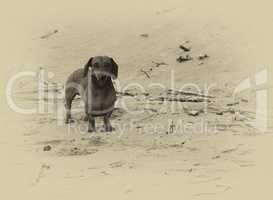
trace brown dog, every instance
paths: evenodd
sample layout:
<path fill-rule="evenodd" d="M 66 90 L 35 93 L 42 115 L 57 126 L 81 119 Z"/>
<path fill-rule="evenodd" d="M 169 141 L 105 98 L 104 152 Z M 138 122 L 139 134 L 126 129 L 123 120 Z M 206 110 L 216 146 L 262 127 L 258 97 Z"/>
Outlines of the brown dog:
<path fill-rule="evenodd" d="M 83 69 L 79 69 L 75 71 L 69 76 L 67 81 L 65 85 L 65 97 L 66 119 L 66 123 L 69 123 L 71 119 L 71 107 L 73 99 L 76 95 L 80 95 L 83 100 L 85 105 L 85 109 L 86 117 L 89 123 L 88 128 L 88 132 L 92 132 L 95 131 L 95 117 L 99 116 L 103 116 L 104 118 L 105 131 L 112 131 L 112 127 L 110 123 L 110 117 L 112 113 L 116 99 L 116 92 L 113 85 L 112 80 L 117 78 L 118 72 L 118 66 L 115 61 L 111 58 L 107 56 L 97 56 L 89 59 L 89 60 Z"/>

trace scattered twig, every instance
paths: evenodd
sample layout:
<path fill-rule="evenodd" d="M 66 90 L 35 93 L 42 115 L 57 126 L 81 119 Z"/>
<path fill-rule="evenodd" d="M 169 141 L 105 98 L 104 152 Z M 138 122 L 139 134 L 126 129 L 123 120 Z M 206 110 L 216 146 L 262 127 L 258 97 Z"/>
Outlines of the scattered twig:
<path fill-rule="evenodd" d="M 53 35 L 59 32 L 57 31 L 59 30 L 55 30 L 47 34 L 40 37 L 41 39 L 45 39 L 48 38 Z"/>
<path fill-rule="evenodd" d="M 239 104 L 238 100 L 237 102 L 229 103 L 228 102 L 227 106 L 232 106 L 239 105 Z"/>
<path fill-rule="evenodd" d="M 151 78 L 148 72 L 142 69 L 141 68 L 141 72 L 143 72 L 147 77 L 148 78 L 150 79 Z"/>
<path fill-rule="evenodd" d="M 222 154 L 231 153 L 237 150 L 238 150 L 238 145 L 237 147 L 228 149 L 221 151 Z"/>
<path fill-rule="evenodd" d="M 199 61 L 200 60 L 203 60 L 207 58 L 208 58 L 210 57 L 206 54 L 202 54 L 198 56 Z"/>
<path fill-rule="evenodd" d="M 109 164 L 111 168 L 118 168 L 123 166 L 124 164 L 125 166 L 125 162 L 121 161 L 116 161 L 118 162 L 114 162 Z"/>
<path fill-rule="evenodd" d="M 187 56 L 180 56 L 175 60 L 178 60 L 176 61 L 180 63 L 192 60 L 194 59 L 189 55 L 185 55 Z"/>
<path fill-rule="evenodd" d="M 180 45 L 179 48 L 186 52 L 189 52 L 191 49 L 182 45 Z"/>
<path fill-rule="evenodd" d="M 231 189 L 231 187 L 230 186 L 226 186 L 224 189 L 224 190 L 218 192 L 214 192 L 200 193 L 194 194 L 194 196 L 207 196 L 216 195 L 220 193 L 223 193 Z"/>
<path fill-rule="evenodd" d="M 169 65 L 167 63 L 163 62 L 157 62 L 153 61 L 151 62 L 155 64 L 155 67 L 158 67 L 162 65 Z"/>

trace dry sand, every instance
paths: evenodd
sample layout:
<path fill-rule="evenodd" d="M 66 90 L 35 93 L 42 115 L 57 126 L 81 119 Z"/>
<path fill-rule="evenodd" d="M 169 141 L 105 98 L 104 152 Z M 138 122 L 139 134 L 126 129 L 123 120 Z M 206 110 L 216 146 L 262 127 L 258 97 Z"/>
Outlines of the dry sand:
<path fill-rule="evenodd" d="M 128 97 L 126 101 L 130 110 L 143 111 L 142 114 L 129 113 L 121 109 L 116 112 L 112 121 L 115 125 L 116 131 L 110 134 L 99 132 L 93 137 L 73 131 L 69 133 L 67 126 L 57 124 L 56 113 L 24 115 L 15 112 L 7 106 L 5 91 L 8 81 L 15 74 L 24 71 L 38 72 L 41 67 L 55 76 L 47 81 L 63 84 L 68 75 L 75 69 L 82 67 L 90 56 L 99 55 L 110 55 L 120 64 L 119 79 L 116 84 L 119 89 L 134 83 L 142 84 L 152 96 L 158 95 L 158 91 L 149 88 L 150 83 L 162 83 L 167 89 L 171 87 L 171 71 L 174 71 L 175 87 L 179 88 L 185 84 L 192 83 L 201 86 L 215 84 L 209 94 L 215 96 L 211 105 L 225 109 L 227 103 L 233 102 L 232 93 L 238 84 L 266 67 L 270 68 L 272 64 L 273 24 L 272 5 L 266 1 L 218 1 L 214 0 L 200 1 L 196 0 L 190 1 L 173 0 L 169 1 L 127 1 L 117 0 L 112 2 L 100 1 L 48 1 L 13 1 L 3 2 L 1 8 L 1 127 L 0 150 L 1 161 L 0 174 L 1 199 L 54 199 L 58 200 L 79 199 L 218 199 L 272 199 L 273 168 L 272 163 L 272 135 L 270 129 L 264 133 L 248 125 L 248 120 L 255 117 L 255 97 L 253 90 L 243 94 L 239 109 L 250 115 L 237 117 L 232 113 L 217 115 L 213 113 L 202 113 L 195 117 L 188 115 L 182 108 L 173 113 L 157 102 L 150 102 L 149 108 L 145 107 L 142 96 Z M 36 79 L 26 78 L 16 82 L 13 89 L 16 103 L 27 108 L 38 105 Z M 205 134 L 197 129 L 189 134 L 170 134 L 169 120 L 173 120 L 175 126 L 179 119 L 191 125 L 207 120 L 209 128 L 217 126 L 216 132 L 211 129 Z M 178 63 L 175 58 L 186 53 L 177 47 L 187 41 L 186 45 L 191 47 L 190 56 L 195 57 L 193 61 Z M 160 124 L 167 129 L 152 131 L 140 132 L 148 124 Z M 62 98 L 55 102 L 40 101 L 52 109 L 62 106 Z M 118 125 L 128 124 L 131 119 L 137 120 L 132 129 L 125 127 L 122 131 L 117 129 Z M 203 107 L 203 103 L 186 103 L 185 105 L 196 110 Z M 196 58 L 199 54 L 208 54 L 209 58 L 204 60 L 202 64 Z M 76 114 L 75 118 L 84 128 L 87 124 L 81 120 L 81 114 Z M 168 64 L 157 66 L 152 62 L 163 62 Z M 149 78 L 140 70 L 149 70 Z M 50 151 L 42 150 L 47 145 L 51 147 Z M 116 106 L 122 108 L 121 103 Z"/>

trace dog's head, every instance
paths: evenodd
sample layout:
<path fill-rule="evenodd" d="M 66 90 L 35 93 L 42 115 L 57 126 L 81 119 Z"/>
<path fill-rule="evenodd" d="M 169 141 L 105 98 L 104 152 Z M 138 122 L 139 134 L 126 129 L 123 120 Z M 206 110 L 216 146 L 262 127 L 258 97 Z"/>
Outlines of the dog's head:
<path fill-rule="evenodd" d="M 110 57 L 106 56 L 97 56 L 95 57 L 91 57 L 84 67 L 84 77 L 86 77 L 88 73 L 89 68 L 91 68 L 92 72 L 92 76 L 94 76 L 97 80 L 100 85 L 103 85 L 109 78 L 116 79 L 118 75 L 118 66 L 114 60 Z"/>

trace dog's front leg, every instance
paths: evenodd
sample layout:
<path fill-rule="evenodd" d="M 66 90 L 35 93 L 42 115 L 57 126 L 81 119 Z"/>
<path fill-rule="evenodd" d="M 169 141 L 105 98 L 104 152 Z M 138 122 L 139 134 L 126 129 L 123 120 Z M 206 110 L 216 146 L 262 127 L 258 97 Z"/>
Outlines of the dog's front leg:
<path fill-rule="evenodd" d="M 65 123 L 68 124 L 72 121 L 71 116 L 71 110 L 66 108 L 66 114 Z"/>
<path fill-rule="evenodd" d="M 90 114 L 88 114 L 88 132 L 95 132 L 95 118 Z"/>
<path fill-rule="evenodd" d="M 105 130 L 106 132 L 110 132 L 113 131 L 113 127 L 111 125 L 110 121 L 110 117 L 112 113 L 109 113 L 105 115 L 104 118 L 104 122 Z"/>

